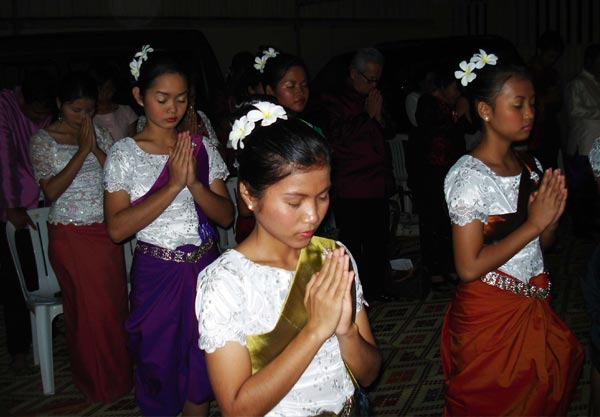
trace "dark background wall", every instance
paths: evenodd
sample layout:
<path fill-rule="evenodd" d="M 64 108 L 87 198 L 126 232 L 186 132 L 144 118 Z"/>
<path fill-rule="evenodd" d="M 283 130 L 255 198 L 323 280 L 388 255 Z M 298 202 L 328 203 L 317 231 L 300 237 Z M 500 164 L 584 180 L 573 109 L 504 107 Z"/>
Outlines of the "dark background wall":
<path fill-rule="evenodd" d="M 137 28 L 197 28 L 203 31 L 214 49 L 222 69 L 226 70 L 232 54 L 243 49 L 254 51 L 260 44 L 273 44 L 285 50 L 303 56 L 313 74 L 333 55 L 373 43 L 403 39 L 475 34 L 491 34 L 500 35 L 512 41 L 526 61 L 535 51 L 535 39 L 547 29 L 560 30 L 568 46 L 558 66 L 563 76 L 567 80 L 579 71 L 583 48 L 590 42 L 600 42 L 600 0 L 317 0 L 32 0 L 0 0 L 0 35 L 106 29 Z"/>

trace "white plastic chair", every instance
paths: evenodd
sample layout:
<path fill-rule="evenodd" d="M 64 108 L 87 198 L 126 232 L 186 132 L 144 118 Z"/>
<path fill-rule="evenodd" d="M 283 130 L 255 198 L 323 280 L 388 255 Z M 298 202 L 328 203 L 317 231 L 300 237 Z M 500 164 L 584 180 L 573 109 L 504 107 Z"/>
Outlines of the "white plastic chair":
<path fill-rule="evenodd" d="M 60 287 L 50 264 L 48 256 L 48 234 L 47 221 L 49 208 L 27 210 L 29 215 L 36 226 L 37 230 L 29 228 L 35 259 L 39 284 L 39 288 L 33 292 L 27 289 L 15 240 L 15 227 L 10 223 L 6 224 L 6 234 L 10 250 L 26 303 L 30 311 L 33 347 L 34 363 L 40 366 L 44 394 L 49 395 L 54 394 L 54 380 L 52 330 L 52 323 L 55 317 L 63 313 L 62 300 L 55 295 L 60 292 Z"/>
<path fill-rule="evenodd" d="M 237 185 L 238 181 L 237 177 L 230 177 L 226 182 L 227 191 L 231 200 L 234 205 L 234 218 L 232 224 L 229 228 L 225 229 L 218 226 L 216 227 L 219 238 L 219 247 L 221 251 L 237 246 L 237 243 L 235 239 L 235 225 L 237 217 Z"/>

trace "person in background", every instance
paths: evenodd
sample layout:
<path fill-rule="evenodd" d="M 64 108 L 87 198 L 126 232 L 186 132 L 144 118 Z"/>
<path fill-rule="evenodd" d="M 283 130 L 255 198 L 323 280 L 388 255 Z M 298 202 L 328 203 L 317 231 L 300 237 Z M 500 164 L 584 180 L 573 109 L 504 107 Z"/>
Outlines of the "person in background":
<path fill-rule="evenodd" d="M 563 101 L 562 92 L 563 88 L 559 73 L 555 68 L 556 63 L 563 53 L 564 47 L 564 41 L 557 31 L 547 31 L 541 35 L 537 42 L 536 53 L 530 63 L 528 68 L 531 74 L 536 94 L 536 116 L 533 129 L 529 139 L 529 150 L 540 162 L 545 167 L 558 168 L 558 157 L 563 141 L 559 119 L 559 114 Z"/>
<path fill-rule="evenodd" d="M 36 132 L 31 139 L 31 155 L 34 172 L 46 199 L 51 205 L 48 221 L 49 244 L 48 255 L 61 288 L 66 336 L 74 385 L 91 401 L 110 403 L 129 393 L 132 385 L 132 372 L 131 359 L 126 347 L 124 324 L 128 309 L 125 265 L 123 248 L 110 241 L 104 224 L 102 174 L 107 152 L 112 144 L 112 137 L 107 130 L 96 126 L 92 123 L 98 89 L 94 81 L 87 73 L 75 72 L 67 74 L 61 81 L 56 101 L 59 108 L 59 118 L 47 127 Z"/>
<path fill-rule="evenodd" d="M 306 68 L 303 62 L 299 57 L 278 51 L 273 48 L 268 48 L 261 51 L 256 58 L 261 65 L 255 64 L 255 70 L 260 76 L 260 85 L 264 88 L 265 95 L 273 97 L 276 103 L 280 104 L 289 112 L 296 115 L 301 115 L 305 108 L 309 97 L 309 91 Z M 243 199 L 238 198 L 238 216 L 236 222 L 236 241 L 239 243 L 245 239 L 254 228 L 254 215 L 247 207 Z M 320 129 L 316 128 L 321 135 Z"/>
<path fill-rule="evenodd" d="M 132 90 L 134 99 L 143 108 L 147 123 L 140 133 L 117 142 L 111 149 L 105 167 L 105 209 L 108 233 L 114 241 L 122 241 L 135 234 L 137 239 L 131 274 L 130 314 L 125 324 L 128 334 L 127 345 L 135 360 L 135 398 L 144 416 L 154 416 L 206 416 L 213 395 L 206 370 L 204 352 L 198 348 L 198 325 L 194 312 L 197 274 L 218 256 L 216 233 L 208 220 L 226 228 L 233 220 L 233 208 L 224 183 L 228 171 L 218 151 L 206 137 L 176 131 L 188 108 L 189 87 L 188 77 L 182 64 L 165 51 L 155 51 L 147 44 L 135 56 L 130 66 L 135 85 Z"/>
<path fill-rule="evenodd" d="M 121 104 L 117 103 L 117 96 L 120 78 L 119 74 L 120 70 L 117 65 L 111 62 L 102 62 L 91 67 L 90 73 L 94 78 L 98 87 L 98 97 L 94 119 L 95 124 L 108 130 L 115 141 L 134 134 L 138 116 L 129 105 Z"/>
<path fill-rule="evenodd" d="M 550 305 L 550 280 L 545 268 L 542 249 L 551 244 L 567 200 L 566 180 L 559 169 L 543 169 L 537 159 L 525 153 L 517 153 L 512 146 L 530 136 L 535 114 L 535 93 L 531 79 L 523 67 L 505 64 L 494 54 L 481 50 L 466 61 L 460 63 L 455 75 L 465 87 L 483 127 L 482 141 L 470 154 L 462 156 L 451 168 L 445 179 L 444 190 L 452 225 L 455 264 L 460 280 L 456 293 L 446 313 L 441 332 L 441 356 L 445 387 L 445 416 L 565 416 L 579 376 L 584 357 L 580 343 Z"/>
<path fill-rule="evenodd" d="M 591 44 L 585 49 L 583 69 L 567 86 L 566 103 L 569 119 L 569 129 L 567 153 L 568 157 L 567 172 L 570 194 L 570 205 L 569 209 L 573 222 L 573 233 L 579 237 L 591 237 L 591 231 L 598 228 L 591 223 L 595 215 L 594 209 L 597 197 L 595 181 L 588 156 L 594 140 L 600 136 L 600 44 Z"/>
<path fill-rule="evenodd" d="M 409 186 L 413 192 L 417 212 L 419 216 L 419 227 L 421 258 L 425 271 L 429 276 L 434 288 L 441 286 L 447 281 L 453 282 L 457 280 L 453 259 L 450 222 L 444 199 L 443 188 L 444 179 L 450 168 L 460 157 L 466 153 L 465 132 L 472 129 L 472 125 L 468 102 L 460 93 L 455 79 L 449 68 L 441 67 L 432 71 L 430 78 L 430 92 L 422 94 L 419 100 L 416 113 L 417 127 L 410 132 L 408 145 L 407 169 L 409 177 Z"/>
<path fill-rule="evenodd" d="M 30 138 L 34 132 L 49 125 L 55 107 L 56 89 L 56 79 L 50 74 L 41 71 L 27 72 L 20 88 L 0 90 L 0 276 L 0 299 L 3 304 L 7 347 L 13 369 L 20 370 L 25 367 L 25 359 L 30 347 L 31 339 L 30 319 L 16 271 L 11 257 L 5 232 L 6 222 L 10 222 L 18 229 L 16 239 L 28 285 L 32 289 L 37 288 L 37 277 L 29 233 L 26 228 L 33 223 L 27 214 L 28 209 L 37 208 L 40 195 L 40 188 L 35 180 L 30 155 Z"/>
<path fill-rule="evenodd" d="M 589 354 L 592 366 L 591 375 L 591 380 L 593 407 L 593 411 L 592 415 L 599 415 L 600 411 L 600 240 L 596 238 L 596 246 L 589 260 L 586 273 L 581 276 L 582 293 L 586 304 L 587 310 L 590 315 L 591 323 Z M 600 136 L 594 142 L 588 156 L 597 184 L 597 191 L 600 196 Z"/>
<path fill-rule="evenodd" d="M 348 76 L 341 90 L 323 94 L 311 114 L 311 122 L 323 129 L 324 135 L 332 150 L 333 211 L 336 225 L 340 230 L 339 239 L 345 243 L 356 258 L 364 287 L 366 299 L 370 301 L 388 301 L 395 298 L 388 282 L 391 275 L 387 254 L 388 237 L 390 233 L 388 197 L 394 193 L 395 184 L 391 167 L 391 155 L 386 151 L 385 141 L 392 138 L 394 129 L 384 115 L 383 98 L 378 86 L 384 63 L 384 56 L 376 48 L 363 48 L 355 53 L 348 69 Z"/>
<path fill-rule="evenodd" d="M 341 243 L 313 235 L 328 209 L 330 184 L 329 150 L 321 137 L 313 128 L 277 104 L 262 101 L 240 108 L 232 133 L 232 146 L 238 150 L 240 191 L 247 205 L 255 214 L 256 223 L 251 235 L 236 247 L 225 252 L 199 275 L 196 308 L 200 330 L 199 345 L 205 350 L 209 376 L 223 416 L 284 416 L 349 415 L 358 406 L 353 400 L 354 384 L 369 385 L 376 379 L 381 363 L 381 357 L 370 329 L 359 279 L 351 256 Z"/>

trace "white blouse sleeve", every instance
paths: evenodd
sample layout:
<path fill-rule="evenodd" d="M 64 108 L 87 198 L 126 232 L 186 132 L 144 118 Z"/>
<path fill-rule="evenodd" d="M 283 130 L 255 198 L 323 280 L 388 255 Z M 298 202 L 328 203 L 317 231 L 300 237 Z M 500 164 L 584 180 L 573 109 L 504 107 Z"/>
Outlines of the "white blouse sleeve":
<path fill-rule="evenodd" d="M 114 141 L 108 129 L 95 125 L 96 140 L 99 148 L 105 153 L 107 154 L 111 146 L 113 145 Z"/>
<path fill-rule="evenodd" d="M 225 163 L 217 149 L 211 141 L 207 138 L 203 136 L 203 143 L 206 149 L 208 155 L 209 169 L 209 185 L 216 179 L 220 179 L 225 180 L 229 176 L 229 172 Z"/>
<path fill-rule="evenodd" d="M 590 163 L 595 177 L 600 178 L 600 137 L 595 139 L 595 140 L 590 151 L 589 156 Z"/>
<path fill-rule="evenodd" d="M 126 141 L 121 140 L 109 149 L 104 166 L 104 190 L 111 192 L 115 192 L 120 190 L 124 190 L 131 196 L 131 185 L 130 180 L 133 173 L 134 165 L 132 155 L 125 146 Z"/>
<path fill-rule="evenodd" d="M 239 275 L 240 271 L 235 271 L 223 256 L 199 274 L 196 302 L 196 313 L 199 324 L 199 347 L 209 353 L 213 352 L 230 341 L 235 341 L 246 347 L 245 320 L 244 307 L 247 303 Z"/>
<path fill-rule="evenodd" d="M 486 204 L 483 191 L 484 179 L 481 172 L 467 167 L 455 165 L 450 171 L 445 179 L 444 188 L 445 196 L 451 222 L 460 226 L 463 226 L 475 220 L 479 220 L 484 223 L 487 223 L 489 211 L 489 204 Z"/>
<path fill-rule="evenodd" d="M 53 162 L 57 151 L 56 142 L 45 130 L 39 130 L 31 137 L 31 156 L 35 179 L 37 183 L 41 179 L 48 179 L 55 175 Z"/>

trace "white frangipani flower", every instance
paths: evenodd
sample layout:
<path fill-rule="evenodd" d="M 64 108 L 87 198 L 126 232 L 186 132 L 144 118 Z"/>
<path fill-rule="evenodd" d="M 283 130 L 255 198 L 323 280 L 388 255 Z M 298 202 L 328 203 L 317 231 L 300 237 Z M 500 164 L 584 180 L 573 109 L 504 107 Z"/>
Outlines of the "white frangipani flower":
<path fill-rule="evenodd" d="M 455 79 L 461 79 L 461 86 L 465 86 L 476 78 L 476 74 L 472 72 L 475 68 L 475 64 L 471 62 L 467 63 L 466 61 L 462 61 L 459 65 L 461 69 L 454 72 Z"/>
<path fill-rule="evenodd" d="M 495 54 L 487 54 L 483 49 L 479 49 L 479 54 L 474 54 L 470 61 L 471 63 L 475 64 L 475 68 L 480 69 L 487 65 L 496 65 L 498 58 Z"/>
<path fill-rule="evenodd" d="M 141 62 L 137 59 L 133 59 L 130 63 L 129 65 L 130 67 L 130 71 L 135 80 L 137 81 L 139 77 L 140 73 Z"/>
<path fill-rule="evenodd" d="M 147 54 L 154 51 L 154 50 L 151 46 L 147 44 L 148 45 L 143 45 L 142 49 L 138 52 L 135 55 L 136 58 L 140 58 L 144 61 L 146 61 L 148 58 Z"/>
<path fill-rule="evenodd" d="M 277 56 L 278 54 L 278 53 L 275 49 L 270 47 L 269 49 L 263 51 L 263 58 L 272 58 Z"/>
<path fill-rule="evenodd" d="M 243 149 L 244 147 L 243 139 L 249 135 L 255 127 L 255 122 L 248 120 L 248 116 L 243 116 L 239 119 L 235 120 L 233 124 L 232 129 L 229 135 L 229 141 L 231 148 L 236 149 Z"/>
<path fill-rule="evenodd" d="M 267 58 L 263 56 L 264 57 L 256 57 L 255 59 L 254 68 L 260 72 L 261 73 L 263 73 L 265 65 L 266 65 Z"/>
<path fill-rule="evenodd" d="M 265 102 L 259 102 L 254 104 L 255 110 L 250 111 L 247 116 L 250 121 L 256 122 L 261 121 L 261 126 L 268 126 L 274 123 L 278 119 L 282 119 L 287 120 L 287 115 L 285 110 L 282 106 L 269 102 L 263 101 Z"/>

